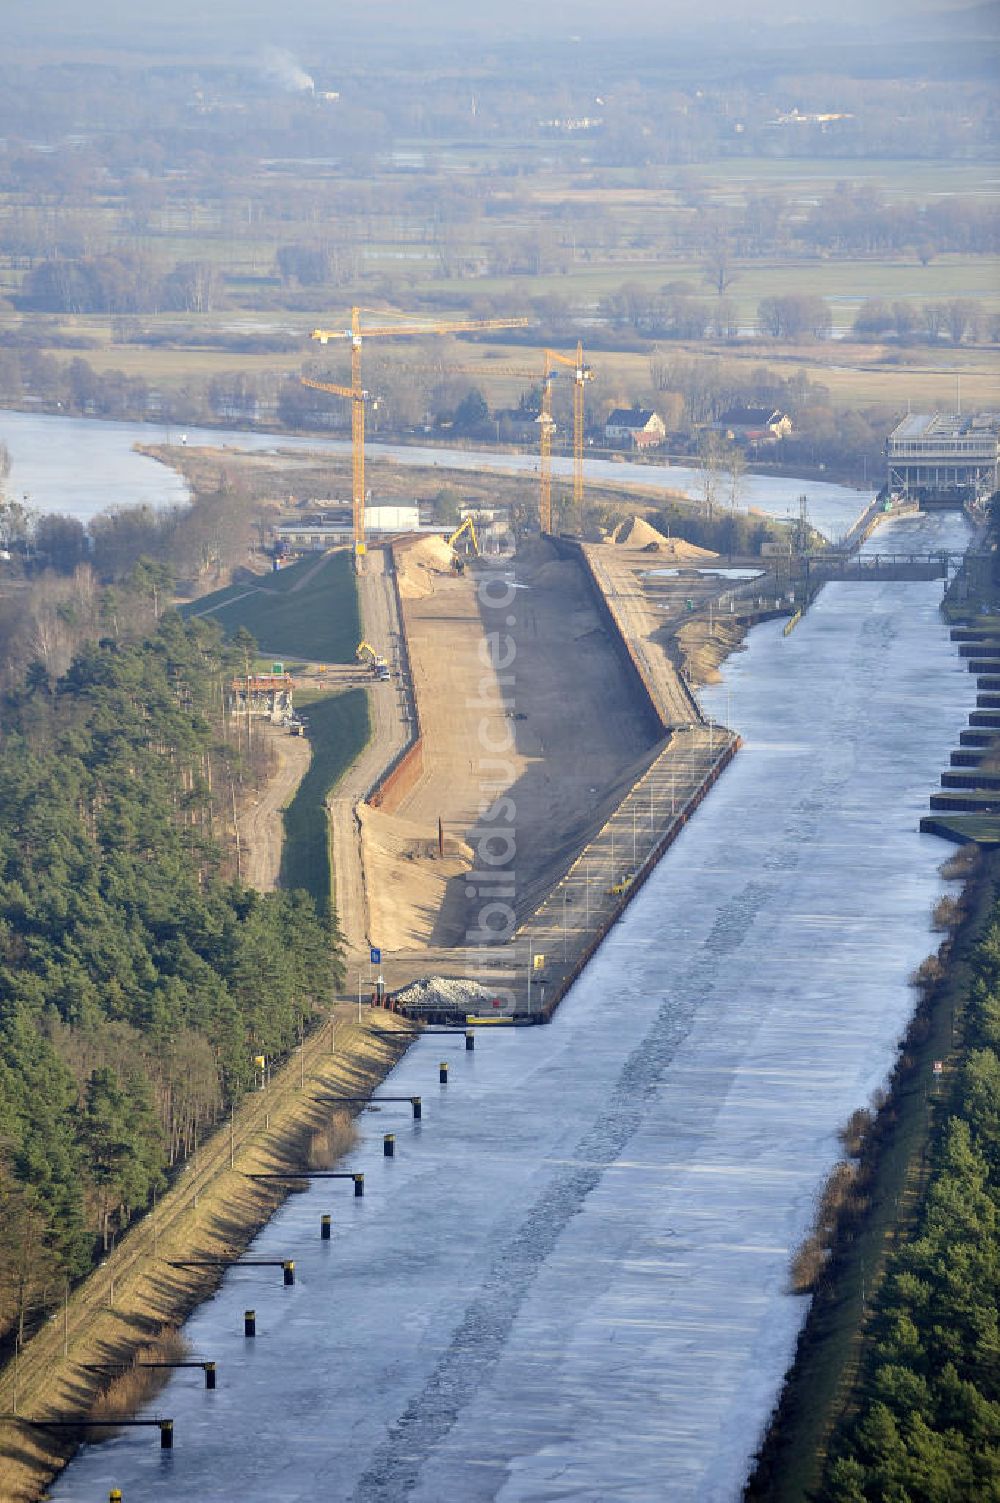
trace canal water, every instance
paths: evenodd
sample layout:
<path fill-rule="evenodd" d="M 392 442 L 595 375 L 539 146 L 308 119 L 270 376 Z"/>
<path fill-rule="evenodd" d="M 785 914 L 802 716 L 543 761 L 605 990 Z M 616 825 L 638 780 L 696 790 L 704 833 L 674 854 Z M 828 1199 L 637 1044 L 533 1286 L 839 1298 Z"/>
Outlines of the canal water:
<path fill-rule="evenodd" d="M 154 1408 L 175 1421 L 175 1451 L 161 1454 L 153 1431 L 133 1430 L 81 1454 L 51 1492 L 62 1503 L 93 1503 L 118 1485 L 128 1502 L 196 1498 L 202 1503 L 437 1503 L 441 1502 L 734 1503 L 793 1354 L 808 1301 L 789 1292 L 789 1261 L 810 1229 L 822 1183 L 839 1156 L 838 1130 L 886 1079 L 915 1000 L 907 978 L 938 941 L 929 924 L 949 846 L 916 830 L 974 698 L 974 683 L 939 617 L 940 582 L 830 585 L 788 638 L 777 621 L 757 628 L 704 699 L 708 710 L 738 729 L 746 745 L 567 996 L 550 1027 L 480 1033 L 475 1054 L 442 1037 L 419 1041 L 394 1071 L 384 1094 L 423 1095 L 423 1122 L 390 1103 L 364 1113 L 350 1167 L 366 1173 L 366 1197 L 353 1200 L 348 1182 L 319 1182 L 290 1200 L 256 1241 L 255 1254 L 296 1259 L 297 1286 L 283 1289 L 277 1269 L 235 1270 L 186 1327 L 193 1352 L 218 1363 L 219 1390 L 205 1394 L 199 1373 L 177 1374 Z M 959 519 L 920 519 L 922 537 L 951 537 Z M 243 1339 L 243 1310 L 258 1310 L 257 1341 Z M 319 1240 L 321 1213 L 333 1214 L 333 1241 Z M 382 1135 L 395 1131 L 397 1157 L 383 1159 Z M 450 1058 L 450 1083 L 438 1085 L 438 1061 Z"/>
<path fill-rule="evenodd" d="M 0 410 L 0 442 L 6 442 L 13 463 L 9 491 L 42 511 L 64 511 L 84 519 L 108 507 L 143 502 L 159 505 L 186 500 L 185 485 L 171 468 L 133 452 L 133 444 L 180 443 L 183 436 L 189 446 L 205 445 L 263 451 L 348 453 L 350 441 L 225 430 L 167 428 L 153 424 L 107 422 Z M 739 504 L 777 517 L 799 517 L 799 496 L 807 495 L 810 521 L 831 539 L 841 538 L 872 496 L 844 486 L 785 477 L 746 476 L 742 483 Z M 401 465 L 530 474 L 538 469 L 537 456 L 369 443 L 366 451 L 375 464 L 381 457 Z M 606 484 L 656 486 L 698 497 L 701 483 L 698 470 L 676 466 L 589 459 L 585 462 L 587 477 Z M 571 477 L 572 461 L 558 456 L 553 458 L 553 475 L 565 479 Z M 727 505 L 726 484 L 720 484 L 718 502 Z"/>

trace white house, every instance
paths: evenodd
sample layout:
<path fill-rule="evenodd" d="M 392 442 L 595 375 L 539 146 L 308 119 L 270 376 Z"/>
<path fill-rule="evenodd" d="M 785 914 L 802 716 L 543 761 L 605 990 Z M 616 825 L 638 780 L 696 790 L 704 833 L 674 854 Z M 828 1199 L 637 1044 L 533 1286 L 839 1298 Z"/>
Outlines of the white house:
<path fill-rule="evenodd" d="M 724 412 L 712 427 L 734 440 L 750 444 L 774 442 L 789 435 L 793 426 L 790 418 L 779 410 L 768 407 L 735 407 Z"/>
<path fill-rule="evenodd" d="M 612 411 L 606 420 L 604 433 L 606 442 L 611 445 L 642 449 L 659 446 L 666 436 L 665 424 L 658 414 L 648 409 L 634 408 L 628 409 L 620 408 Z"/>

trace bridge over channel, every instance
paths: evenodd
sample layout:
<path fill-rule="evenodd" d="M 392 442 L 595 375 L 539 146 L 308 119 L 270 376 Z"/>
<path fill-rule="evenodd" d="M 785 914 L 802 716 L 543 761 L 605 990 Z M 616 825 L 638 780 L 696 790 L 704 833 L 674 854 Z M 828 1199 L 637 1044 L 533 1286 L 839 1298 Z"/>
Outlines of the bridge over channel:
<path fill-rule="evenodd" d="M 804 577 L 812 584 L 831 582 L 860 582 L 913 581 L 949 578 L 962 564 L 966 554 L 959 551 L 935 550 L 931 552 L 903 551 L 854 553 L 835 551 L 805 555 L 802 560 Z"/>

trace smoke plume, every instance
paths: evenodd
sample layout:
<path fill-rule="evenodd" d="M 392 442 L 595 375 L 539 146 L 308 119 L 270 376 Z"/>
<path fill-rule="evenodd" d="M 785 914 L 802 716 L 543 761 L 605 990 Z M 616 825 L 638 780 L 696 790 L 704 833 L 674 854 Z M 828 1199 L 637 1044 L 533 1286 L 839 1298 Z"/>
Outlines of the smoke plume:
<path fill-rule="evenodd" d="M 276 48 L 268 48 L 263 57 L 263 67 L 266 75 L 288 92 L 315 92 L 314 79 L 301 67 L 290 53 Z"/>

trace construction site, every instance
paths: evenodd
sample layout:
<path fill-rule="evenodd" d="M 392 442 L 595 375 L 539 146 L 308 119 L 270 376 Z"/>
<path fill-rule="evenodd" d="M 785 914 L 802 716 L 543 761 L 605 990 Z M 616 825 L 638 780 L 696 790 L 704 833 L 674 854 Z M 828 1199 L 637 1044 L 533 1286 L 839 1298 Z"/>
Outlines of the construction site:
<path fill-rule="evenodd" d="M 363 617 L 388 619 L 389 700 L 375 677 L 375 732 L 361 764 L 348 771 L 332 802 L 336 906 L 353 976 L 366 999 L 373 991 L 409 1015 L 435 1021 L 485 1015 L 535 1022 L 547 1019 L 564 991 L 734 753 L 738 738 L 702 716 L 691 685 L 739 640 L 749 620 L 795 608 L 761 577 L 739 595 L 711 567 L 712 559 L 684 541 L 659 539 L 640 520 L 621 541 L 597 546 L 544 537 L 527 542 L 511 560 L 471 560 L 459 571 L 444 539 L 402 539 L 368 553 L 360 582 Z M 712 622 L 698 612 L 716 606 Z"/>
<path fill-rule="evenodd" d="M 351 405 L 351 501 L 338 526 L 350 528 L 332 555 L 349 558 L 360 629 L 353 660 L 315 662 L 302 681 L 337 691 L 365 687 L 370 737 L 327 796 L 332 899 L 345 949 L 349 995 L 425 1022 L 543 1023 L 741 746 L 737 734 L 704 714 L 696 693 L 757 621 L 798 616 L 825 578 L 936 578 L 942 557 L 867 556 L 855 552 L 892 508 L 871 502 L 835 550 L 816 553 L 804 496 L 787 533 L 762 544 L 760 555 L 727 558 L 649 525 L 637 496 L 612 530 L 584 526 L 585 397 L 596 374 L 583 352 L 539 351 L 537 473 L 531 500 L 492 498 L 488 479 L 451 529 L 430 519 L 422 504 L 387 506 L 366 479 L 366 413 L 377 399 L 364 383 L 361 354 L 366 341 L 522 327 L 526 319 L 366 325 L 355 307 L 348 327 L 313 331 L 319 345 L 347 342 L 352 359 L 349 385 L 309 371 L 302 384 Z M 309 728 L 292 707 L 292 681 L 275 662 L 272 673 L 233 682 L 232 707 L 300 735 Z M 262 799 L 243 860 L 259 880 L 280 880 L 280 806 Z M 570 383 L 569 435 L 559 441 L 573 463 L 554 508 L 552 392 L 560 376 Z M 304 524 L 274 529 L 276 570 L 288 560 L 287 538 L 298 537 L 304 553 L 323 551 L 324 533 Z M 284 802 L 305 772 L 306 758 L 277 756 Z M 403 530 L 367 525 L 372 511 L 395 515 Z M 222 620 L 232 629 L 236 602 L 227 599 Z M 275 455 L 242 457 L 273 468 Z"/>
<path fill-rule="evenodd" d="M 352 359 L 350 386 L 305 375 L 304 383 L 352 403 L 352 550 L 363 634 L 355 654 L 371 705 L 371 740 L 328 797 L 335 910 L 345 943 L 350 993 L 424 1021 L 543 1022 L 740 746 L 733 732 L 704 718 L 694 691 L 756 619 L 795 611 L 795 590 L 757 559 L 735 569 L 680 537 L 667 538 L 636 515 L 598 544 L 553 531 L 551 392 L 559 371 L 572 381 L 573 516 L 583 516 L 584 396 L 594 373 L 582 352 L 542 351 L 537 522 L 519 529 L 492 526 L 487 555 L 471 513 L 449 534 L 433 528 L 373 540 L 366 526 L 365 413 L 371 399 L 362 379 L 361 352 L 365 338 L 497 327 L 496 323 L 365 328 L 355 308 L 349 330 L 315 330 L 314 340 L 349 340 Z"/>

